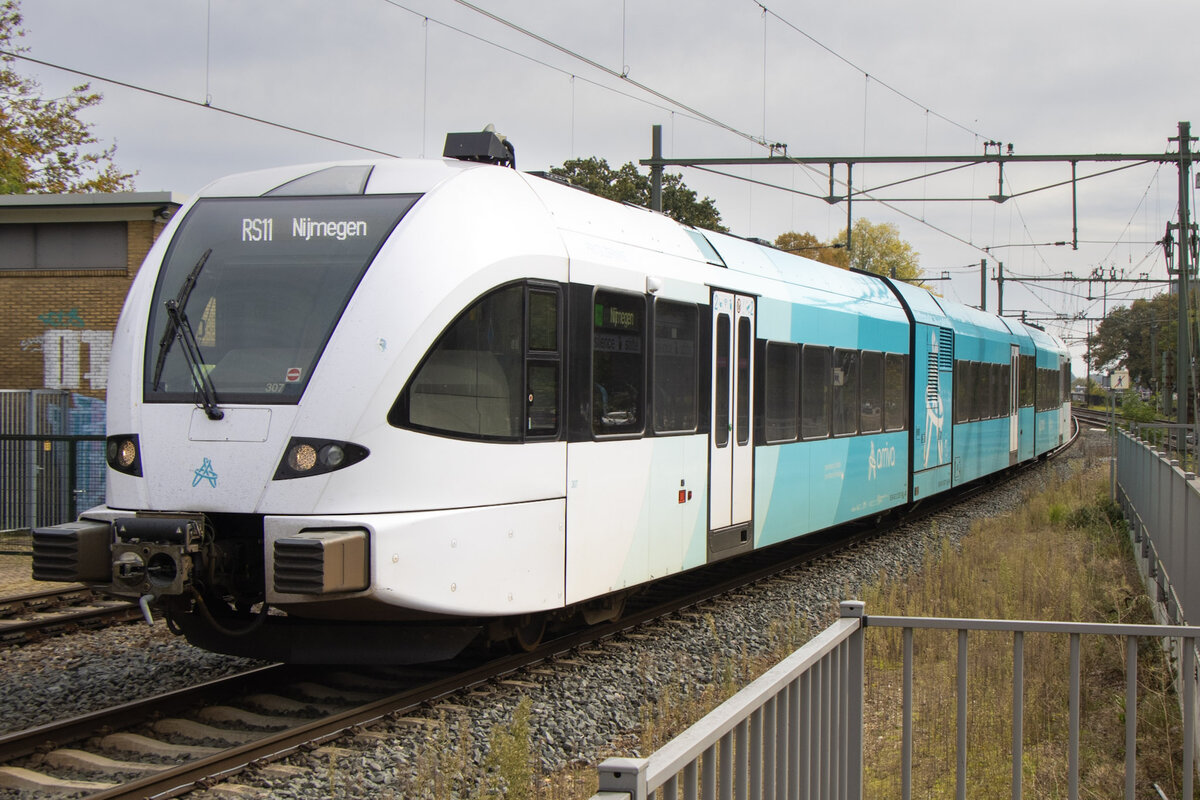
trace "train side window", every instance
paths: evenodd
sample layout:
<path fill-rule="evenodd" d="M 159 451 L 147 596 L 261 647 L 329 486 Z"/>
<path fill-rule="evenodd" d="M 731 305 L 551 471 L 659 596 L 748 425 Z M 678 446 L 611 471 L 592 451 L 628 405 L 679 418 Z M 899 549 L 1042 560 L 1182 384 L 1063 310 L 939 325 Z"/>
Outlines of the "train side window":
<path fill-rule="evenodd" d="M 997 370 L 997 407 L 996 409 L 998 417 L 1008 417 L 1012 411 L 1010 410 L 1011 404 L 1011 367 L 1007 364 L 998 364 L 996 368 Z"/>
<path fill-rule="evenodd" d="M 642 411 L 644 403 L 645 350 L 643 345 L 645 324 L 645 302 L 642 296 L 603 291 L 597 291 L 594 300 L 592 379 L 592 430 L 595 435 L 630 434 L 640 433 L 644 426 Z"/>
<path fill-rule="evenodd" d="M 656 299 L 654 306 L 654 359 L 653 383 L 654 429 L 656 433 L 694 432 L 698 425 L 698 312 L 696 306 Z"/>
<path fill-rule="evenodd" d="M 979 361 L 967 361 L 967 377 L 966 384 L 962 388 L 966 392 L 967 422 L 973 422 L 979 419 L 980 392 L 979 387 Z"/>
<path fill-rule="evenodd" d="M 1035 365 L 1033 356 L 1021 354 L 1019 358 L 1019 387 L 1018 394 L 1020 407 L 1030 407 L 1034 405 L 1035 391 Z"/>
<path fill-rule="evenodd" d="M 496 440 L 518 440 L 525 411 L 522 394 L 525 286 L 516 284 L 491 292 L 464 311 L 439 338 L 387 416 L 391 424 L 459 436 Z"/>
<path fill-rule="evenodd" d="M 882 353 L 865 351 L 861 353 L 860 372 L 860 415 L 859 428 L 862 433 L 871 433 L 880 432 L 883 428 L 883 388 L 884 378 Z"/>
<path fill-rule="evenodd" d="M 832 432 L 834 436 L 851 435 L 857 433 L 859 410 L 859 351 L 855 350 L 836 348 L 834 352 L 832 376 Z"/>
<path fill-rule="evenodd" d="M 765 438 L 768 443 L 778 443 L 796 441 L 799 431 L 798 409 L 800 380 L 800 345 L 768 341 L 766 345 L 766 362 L 764 382 L 764 424 Z"/>
<path fill-rule="evenodd" d="M 986 385 L 987 393 L 986 400 L 987 406 L 985 410 L 984 418 L 991 419 L 1001 416 L 999 408 L 1000 404 L 1000 384 L 999 365 L 991 363 L 983 365 L 986 370 Z"/>
<path fill-rule="evenodd" d="M 954 400 L 954 420 L 955 424 L 966 422 L 970 416 L 967 406 L 967 400 L 966 383 L 967 379 L 966 370 L 966 362 L 962 360 L 955 360 L 954 365 L 954 386 L 953 390 Z"/>
<path fill-rule="evenodd" d="M 829 435 L 830 427 L 831 375 L 832 362 L 830 349 L 826 347 L 804 345 L 802 352 L 801 393 L 801 434 L 804 439 L 822 438 Z"/>
<path fill-rule="evenodd" d="M 884 357 L 884 430 L 889 431 L 904 430 L 907 424 L 908 368 L 908 355 L 888 353 Z"/>

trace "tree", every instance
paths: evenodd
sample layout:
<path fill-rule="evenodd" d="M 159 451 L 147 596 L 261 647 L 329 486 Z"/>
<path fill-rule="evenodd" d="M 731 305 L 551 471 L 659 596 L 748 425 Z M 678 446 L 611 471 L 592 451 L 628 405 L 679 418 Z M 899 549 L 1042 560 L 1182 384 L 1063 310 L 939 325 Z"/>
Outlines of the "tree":
<path fill-rule="evenodd" d="M 773 245 L 778 249 L 844 269 L 848 267 L 849 260 L 848 255 L 844 247 L 844 243 L 829 243 L 821 242 L 815 235 L 808 232 L 801 233 L 790 231 L 779 235 Z"/>
<path fill-rule="evenodd" d="M 1169 294 L 1162 293 L 1150 299 L 1137 299 L 1132 304 L 1112 309 L 1089 339 L 1089 366 L 1094 369 L 1117 368 L 1127 369 L 1135 385 L 1157 387 L 1162 370 L 1162 354 L 1166 352 L 1175 353 L 1177 339 L 1177 298 Z M 1168 370 L 1166 391 L 1173 391 L 1174 369 Z"/>
<path fill-rule="evenodd" d="M 602 158 L 591 157 L 586 159 L 569 159 L 562 166 L 551 168 L 550 173 L 594 194 L 614 200 L 649 207 L 651 198 L 651 184 L 649 176 L 641 174 L 631 161 L 615 170 Z M 721 224 L 721 217 L 713 199 L 708 197 L 698 201 L 696 191 L 687 188 L 679 174 L 665 173 L 663 177 L 662 196 L 663 212 L 679 222 L 699 228 L 722 232 L 729 230 Z"/>
<path fill-rule="evenodd" d="M 909 243 L 900 238 L 898 227 L 891 223 L 872 223 L 863 217 L 854 222 L 850 244 L 850 264 L 852 268 L 881 275 L 885 275 L 922 286 L 920 280 L 921 270 L 919 265 L 918 254 Z M 837 241 L 845 245 L 846 236 L 844 231 Z"/>
<path fill-rule="evenodd" d="M 0 194 L 86 192 L 110 192 L 133 189 L 132 174 L 119 171 L 113 162 L 116 144 L 99 151 L 86 149 L 98 141 L 87 124 L 79 119 L 80 112 L 99 103 L 103 97 L 91 91 L 88 83 L 76 86 L 63 98 L 43 100 L 40 84 L 34 79 L 21 76 L 13 67 L 19 54 L 28 50 L 15 44 L 24 34 L 18 0 L 3 0 L 0 4 Z"/>
<path fill-rule="evenodd" d="M 843 268 L 851 268 L 893 277 L 920 286 L 924 286 L 920 279 L 921 271 L 917 253 L 910 244 L 900 238 L 898 227 L 890 223 L 875 224 L 864 218 L 854 221 L 851 247 L 847 250 L 845 229 L 833 242 L 823 243 L 811 233 L 786 232 L 777 237 L 775 244 L 777 248 Z"/>

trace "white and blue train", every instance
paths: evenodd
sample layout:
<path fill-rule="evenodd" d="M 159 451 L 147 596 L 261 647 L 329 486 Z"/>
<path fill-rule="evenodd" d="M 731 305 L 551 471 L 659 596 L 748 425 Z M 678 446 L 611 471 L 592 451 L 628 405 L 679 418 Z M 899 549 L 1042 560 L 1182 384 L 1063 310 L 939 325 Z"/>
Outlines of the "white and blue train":
<path fill-rule="evenodd" d="M 207 649 L 297 662 L 416 661 L 447 657 L 477 638 L 513 637 L 528 646 L 549 620 L 614 618 L 631 592 L 668 576 L 856 519 L 879 517 L 1046 453 L 1063 442 L 1070 420 L 1068 355 L 1063 343 L 1039 329 L 955 304 L 905 283 L 834 268 L 735 237 L 690 228 L 658 213 L 597 198 L 558 182 L 486 162 L 499 143 L 488 140 L 479 160 L 386 160 L 272 169 L 218 180 L 179 210 L 133 282 L 114 337 L 108 387 L 107 502 L 74 522 L 35 531 L 34 577 L 83 582 L 113 595 L 158 600 L 177 629 Z"/>

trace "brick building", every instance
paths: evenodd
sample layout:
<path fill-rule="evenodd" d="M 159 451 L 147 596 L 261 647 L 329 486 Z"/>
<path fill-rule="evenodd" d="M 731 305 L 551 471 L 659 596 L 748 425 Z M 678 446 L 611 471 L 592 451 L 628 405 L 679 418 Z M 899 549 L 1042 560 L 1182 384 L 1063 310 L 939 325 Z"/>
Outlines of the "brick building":
<path fill-rule="evenodd" d="M 0 195 L 0 389 L 59 389 L 100 399 L 105 398 L 109 355 L 114 328 L 128 289 L 144 258 L 168 220 L 185 201 L 180 195 L 167 192 L 135 192 L 131 193 L 56 195 Z"/>

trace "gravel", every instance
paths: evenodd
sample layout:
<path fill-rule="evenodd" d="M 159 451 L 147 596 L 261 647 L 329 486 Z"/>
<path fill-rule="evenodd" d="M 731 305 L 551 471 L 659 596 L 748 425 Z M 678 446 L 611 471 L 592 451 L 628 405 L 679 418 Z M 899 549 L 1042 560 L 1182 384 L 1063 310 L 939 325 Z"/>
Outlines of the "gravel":
<path fill-rule="evenodd" d="M 659 698 L 699 694 L 730 676 L 718 674 L 719 665 L 769 651 L 788 624 L 800 621 L 810 637 L 838 616 L 838 601 L 855 597 L 881 573 L 902 574 L 920 565 L 931 543 L 962 538 L 974 519 L 1005 514 L 1047 481 L 1048 470 L 1068 471 L 1108 453 L 1102 434 L 1091 433 L 1069 455 L 956 508 L 837 555 L 643 628 L 632 635 L 572 652 L 568 656 L 447 699 L 408 718 L 381 720 L 324 748 L 243 772 L 231 781 L 277 798 L 479 796 L 486 793 L 489 740 L 496 732 L 508 729 L 523 698 L 529 706 L 532 749 L 542 772 L 595 764 L 609 755 L 640 756 L 636 732 Z M 0 667 L 6 677 L 0 695 L 0 732 L 22 729 L 153 692 L 185 686 L 252 666 L 257 662 L 202 652 L 168 633 L 160 622 L 153 627 L 131 625 L 66 636 L 33 645 L 0 650 Z M 199 798 L 227 797 L 219 788 L 192 794 Z M 453 779 L 464 772 L 471 776 L 465 784 Z"/>

